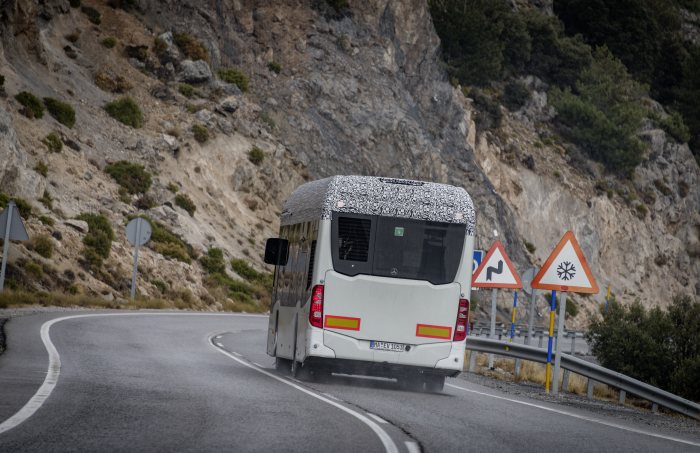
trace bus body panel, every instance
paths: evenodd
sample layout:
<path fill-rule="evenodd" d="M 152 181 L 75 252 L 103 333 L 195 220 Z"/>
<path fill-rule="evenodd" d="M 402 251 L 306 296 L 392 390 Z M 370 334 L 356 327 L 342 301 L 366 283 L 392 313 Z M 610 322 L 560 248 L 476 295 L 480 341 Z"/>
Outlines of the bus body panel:
<path fill-rule="evenodd" d="M 437 286 L 425 281 L 421 281 L 362 275 L 351 277 L 330 270 L 326 272 L 324 298 L 324 328 L 356 339 L 384 341 L 412 345 L 452 341 L 461 289 L 458 283 Z"/>

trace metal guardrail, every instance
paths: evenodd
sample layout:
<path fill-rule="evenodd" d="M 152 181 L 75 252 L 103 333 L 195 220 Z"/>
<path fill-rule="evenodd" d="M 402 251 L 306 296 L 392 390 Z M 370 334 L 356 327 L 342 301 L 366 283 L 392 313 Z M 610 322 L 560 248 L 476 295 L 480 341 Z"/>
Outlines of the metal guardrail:
<path fill-rule="evenodd" d="M 635 395 L 672 410 L 696 419 L 700 419 L 700 405 L 663 390 L 622 374 L 572 356 L 567 354 L 562 354 L 561 366 L 565 369 L 588 378 L 589 382 L 596 381 Z M 535 347 L 483 338 L 467 337 L 466 348 L 473 351 L 512 357 L 542 363 L 547 363 L 547 351 Z"/>

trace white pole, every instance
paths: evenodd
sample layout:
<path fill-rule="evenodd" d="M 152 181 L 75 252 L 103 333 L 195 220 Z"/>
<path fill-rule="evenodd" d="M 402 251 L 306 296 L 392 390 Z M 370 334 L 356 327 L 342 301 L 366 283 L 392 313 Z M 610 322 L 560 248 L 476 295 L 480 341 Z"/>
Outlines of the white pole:
<path fill-rule="evenodd" d="M 135 300 L 136 286 L 138 266 L 138 256 L 140 243 L 141 221 L 137 219 L 136 226 L 136 235 L 134 257 L 134 264 L 132 277 L 131 290 L 131 300 Z"/>
<path fill-rule="evenodd" d="M 490 338 L 493 339 L 495 338 L 496 328 L 497 298 L 497 293 L 498 289 L 493 287 L 492 291 L 491 310 Z M 493 354 L 489 354 L 489 358 L 488 365 L 489 369 L 492 369 L 494 364 L 494 358 Z"/>
<path fill-rule="evenodd" d="M 530 306 L 529 307 L 528 333 L 528 335 L 525 344 L 530 345 L 532 341 L 532 338 L 534 334 L 534 320 L 536 300 L 536 296 L 537 290 L 533 288 L 532 290 Z"/>
<path fill-rule="evenodd" d="M 566 291 L 561 293 L 558 315 L 558 326 L 556 346 L 556 350 L 554 370 L 554 374 L 552 380 L 552 394 L 557 396 L 559 388 L 559 382 L 558 380 L 561 363 L 561 357 L 563 353 L 563 334 L 565 323 Z"/>
<path fill-rule="evenodd" d="M 10 232 L 12 221 L 12 215 L 14 210 L 15 204 L 13 201 L 10 201 L 7 206 L 8 213 L 6 225 L 3 245 L 3 249 L 2 262 L 0 270 L 0 292 L 4 291 L 4 285 L 6 269 L 7 260 L 9 252 L 10 238 Z"/>

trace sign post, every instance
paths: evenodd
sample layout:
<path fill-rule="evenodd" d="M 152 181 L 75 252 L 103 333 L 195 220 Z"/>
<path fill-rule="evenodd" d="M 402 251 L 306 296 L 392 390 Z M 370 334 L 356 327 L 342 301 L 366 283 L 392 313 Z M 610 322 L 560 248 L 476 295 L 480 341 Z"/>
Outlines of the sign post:
<path fill-rule="evenodd" d="M 551 352 L 552 332 L 554 323 L 553 314 L 555 307 L 555 298 L 554 291 L 561 291 L 559 317 L 553 379 L 554 385 L 550 392 L 555 395 L 559 392 L 558 378 L 561 365 L 561 358 L 563 351 L 562 337 L 565 324 L 566 292 L 593 293 L 598 293 L 598 286 L 592 274 L 581 249 L 573 233 L 569 230 L 563 237 L 533 280 L 531 288 L 548 289 L 553 291 L 552 303 L 550 313 L 550 340 L 549 348 Z M 550 390 L 547 384 L 550 382 L 551 354 L 548 354 L 547 375 L 545 381 L 546 391 Z"/>
<path fill-rule="evenodd" d="M 472 286 L 479 288 L 492 288 L 491 314 L 490 327 L 490 338 L 495 338 L 495 333 L 497 306 L 497 293 L 499 288 L 518 289 L 523 287 L 520 278 L 511 261 L 508 257 L 501 242 L 497 240 L 490 249 L 481 263 L 474 273 L 472 280 Z M 489 354 L 489 368 L 493 368 L 493 355 Z"/>
<path fill-rule="evenodd" d="M 545 389 L 547 393 L 550 393 L 551 376 L 553 348 L 553 341 L 555 317 L 556 305 L 556 291 L 553 290 L 551 294 L 550 311 L 549 324 L 548 339 L 548 343 L 547 362 L 546 366 Z"/>
<path fill-rule="evenodd" d="M 130 221 L 126 228 L 127 237 L 130 243 L 135 246 L 134 255 L 134 264 L 132 276 L 130 299 L 135 299 L 138 266 L 138 260 L 139 248 L 150 240 L 152 230 L 148 221 L 140 217 L 137 217 Z"/>
<path fill-rule="evenodd" d="M 9 253 L 10 242 L 13 240 L 20 241 L 24 241 L 29 239 L 26 229 L 23 223 L 18 209 L 15 203 L 11 200 L 4 211 L 0 215 L 0 234 L 3 238 L 3 246 L 2 263 L 0 269 L 0 292 L 4 291 L 4 285 L 7 261 Z"/>
<path fill-rule="evenodd" d="M 531 296 L 530 303 L 528 309 L 528 334 L 526 338 L 525 344 L 529 346 L 534 335 L 534 318 L 535 314 L 537 290 L 532 288 L 531 284 L 537 270 L 536 268 L 531 268 L 525 272 L 522 277 L 523 285 L 523 291 Z"/>

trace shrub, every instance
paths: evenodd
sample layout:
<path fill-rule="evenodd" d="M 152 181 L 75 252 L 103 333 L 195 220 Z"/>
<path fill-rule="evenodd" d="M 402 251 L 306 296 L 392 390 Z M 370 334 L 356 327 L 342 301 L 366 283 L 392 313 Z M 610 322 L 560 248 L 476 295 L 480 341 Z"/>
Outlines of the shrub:
<path fill-rule="evenodd" d="M 509 110 L 514 111 L 518 110 L 523 107 L 530 97 L 530 93 L 527 87 L 522 82 L 512 81 L 505 85 L 503 100 L 504 104 Z"/>
<path fill-rule="evenodd" d="M 245 279 L 250 281 L 254 281 L 259 279 L 261 274 L 251 267 L 246 261 L 242 259 L 235 258 L 231 260 L 231 265 L 234 271 L 239 275 Z"/>
<path fill-rule="evenodd" d="M 186 83 L 183 83 L 178 85 L 178 91 L 183 95 L 188 98 L 190 98 L 194 96 L 196 92 L 195 88 L 191 85 Z"/>
<path fill-rule="evenodd" d="M 526 240 L 524 240 L 524 244 L 529 253 L 533 253 L 536 251 L 536 247 L 530 242 Z"/>
<path fill-rule="evenodd" d="M 476 117 L 475 122 L 477 127 L 482 130 L 489 129 L 496 129 L 500 127 L 502 119 L 502 114 L 499 103 L 492 97 L 477 89 L 473 89 L 468 95 L 474 100 L 474 105 L 479 111 Z"/>
<path fill-rule="evenodd" d="M 700 302 L 694 301 L 688 296 L 675 296 L 666 313 L 657 307 L 647 310 L 638 301 L 628 306 L 623 306 L 613 300 L 609 305 L 602 321 L 593 321 L 586 338 L 601 365 L 693 400 L 700 400 L 700 388 L 696 385 L 700 375 L 697 364 L 700 359 L 700 338 L 697 334 L 700 324 Z M 687 378 L 694 376 L 693 381 Z"/>
<path fill-rule="evenodd" d="M 661 120 L 660 125 L 662 129 L 680 143 L 687 143 L 691 137 L 690 131 L 684 122 L 683 117 L 680 113 L 673 111 L 671 114 Z"/>
<path fill-rule="evenodd" d="M 101 89 L 108 92 L 117 93 L 124 93 L 132 88 L 131 84 L 122 76 L 111 77 L 108 73 L 100 69 L 95 75 L 94 80 L 96 85 Z"/>
<path fill-rule="evenodd" d="M 664 179 L 657 179 L 653 181 L 654 185 L 663 195 L 668 196 L 672 194 L 672 190 L 666 184 L 663 180 Z"/>
<path fill-rule="evenodd" d="M 225 82 L 236 85 L 244 93 L 248 91 L 249 84 L 249 80 L 247 76 L 239 70 L 234 68 L 225 68 L 219 70 L 218 74 L 220 79 Z"/>
<path fill-rule="evenodd" d="M 21 216 L 25 219 L 30 217 L 32 213 L 32 207 L 30 203 L 25 200 L 21 198 L 15 197 L 9 197 L 7 194 L 0 192 L 0 209 L 4 209 L 7 205 L 10 200 L 14 201 L 19 211 Z"/>
<path fill-rule="evenodd" d="M 83 251 L 83 255 L 89 266 L 98 268 L 101 267 L 103 260 L 109 257 L 111 250 L 111 245 L 115 236 L 109 220 L 101 214 L 88 213 L 84 213 L 76 218 L 87 222 L 89 229 L 83 240 L 84 247 Z"/>
<path fill-rule="evenodd" d="M 116 38 L 110 36 L 105 38 L 101 41 L 101 44 L 106 48 L 111 49 L 115 47 L 117 43 L 117 42 Z"/>
<path fill-rule="evenodd" d="M 55 222 L 52 218 L 44 215 L 43 215 L 39 217 L 39 221 L 43 224 L 49 226 L 54 226 Z"/>
<path fill-rule="evenodd" d="M 87 17 L 89 21 L 98 26 L 101 22 L 101 15 L 97 9 L 88 6 L 84 6 L 80 8 L 82 13 L 83 12 Z"/>
<path fill-rule="evenodd" d="M 190 197 L 185 194 L 178 194 L 175 198 L 175 204 L 179 207 L 185 210 L 189 215 L 193 217 L 196 210 L 196 204 L 192 201 Z"/>
<path fill-rule="evenodd" d="M 208 61 L 208 51 L 201 42 L 188 33 L 175 33 L 173 36 L 174 42 L 184 55 L 193 60 L 201 60 Z"/>
<path fill-rule="evenodd" d="M 54 248 L 53 240 L 47 235 L 37 235 L 32 240 L 32 246 L 33 250 L 41 256 L 45 258 L 51 258 L 53 254 Z"/>
<path fill-rule="evenodd" d="M 252 146 L 254 147 L 250 149 L 248 153 L 248 157 L 249 161 L 256 165 L 260 165 L 264 160 L 265 155 L 263 151 L 258 147 L 256 146 Z"/>
<path fill-rule="evenodd" d="M 647 207 L 644 203 L 640 203 L 635 206 L 635 208 L 638 218 L 643 219 L 647 216 L 648 212 L 648 208 Z"/>
<path fill-rule="evenodd" d="M 59 135 L 55 132 L 50 132 L 41 142 L 47 147 L 50 152 L 59 153 L 63 147 L 63 143 Z"/>
<path fill-rule="evenodd" d="M 79 30 L 77 30 L 72 33 L 65 35 L 64 38 L 68 41 L 72 43 L 76 43 L 79 40 L 80 34 Z"/>
<path fill-rule="evenodd" d="M 154 41 L 152 49 L 155 54 L 160 57 L 161 57 L 165 56 L 167 49 L 168 51 L 168 46 L 167 42 L 163 39 L 159 37 L 156 37 Z"/>
<path fill-rule="evenodd" d="M 269 129 L 273 129 L 277 126 L 274 120 L 270 115 L 270 114 L 264 111 L 262 111 L 259 115 L 259 117 L 260 121 L 264 123 Z"/>
<path fill-rule="evenodd" d="M 219 273 L 224 274 L 226 273 L 226 268 L 222 250 L 218 248 L 210 248 L 205 255 L 200 258 L 200 262 L 207 273 L 211 274 L 215 274 Z"/>
<path fill-rule="evenodd" d="M 189 264 L 194 256 L 194 252 L 191 246 L 183 241 L 169 230 L 165 226 L 145 215 L 137 216 L 145 219 L 151 226 L 152 230 L 151 241 L 147 244 L 150 248 L 166 257 L 175 259 Z M 135 218 L 135 216 L 130 216 L 129 220 Z"/>
<path fill-rule="evenodd" d="M 141 62 L 145 62 L 148 57 L 148 47 L 144 45 L 138 45 L 134 46 L 126 46 L 124 50 L 126 57 L 133 58 Z"/>
<path fill-rule="evenodd" d="M 151 187 L 152 181 L 152 176 L 142 165 L 125 161 L 119 161 L 107 165 L 104 170 L 108 174 L 122 187 L 131 194 L 145 193 Z"/>
<path fill-rule="evenodd" d="M 161 294 L 165 294 L 168 290 L 168 285 L 164 281 L 157 279 L 156 280 L 152 280 L 151 283 L 153 285 L 159 290 Z"/>
<path fill-rule="evenodd" d="M 44 103 L 49 113 L 60 123 L 70 128 L 72 128 L 75 124 L 75 112 L 72 106 L 69 104 L 53 98 L 44 98 Z"/>
<path fill-rule="evenodd" d="M 278 62 L 272 61 L 268 63 L 268 69 L 273 72 L 277 74 L 280 74 L 282 67 Z"/>
<path fill-rule="evenodd" d="M 48 166 L 45 162 L 41 161 L 38 161 L 34 168 L 35 171 L 44 177 L 46 177 L 48 173 Z"/>
<path fill-rule="evenodd" d="M 173 193 L 177 193 L 179 190 L 179 186 L 176 184 L 172 182 L 169 182 L 166 189 Z"/>
<path fill-rule="evenodd" d="M 204 126 L 199 124 L 193 124 L 191 128 L 194 136 L 195 140 L 201 144 L 207 142 L 209 138 L 209 133 L 208 129 Z"/>
<path fill-rule="evenodd" d="M 72 8 L 79 8 L 81 5 L 81 0 L 69 0 L 69 3 Z"/>
<path fill-rule="evenodd" d="M 53 199 L 47 190 L 45 189 L 41 198 L 37 200 L 42 203 L 47 209 L 52 209 L 53 207 Z"/>
<path fill-rule="evenodd" d="M 155 242 L 152 246 L 153 250 L 167 258 L 171 258 L 188 264 L 191 263 L 191 258 L 186 247 L 176 243 L 165 243 Z"/>
<path fill-rule="evenodd" d="M 35 118 L 39 119 L 43 117 L 44 111 L 44 106 L 39 98 L 30 93 L 26 91 L 22 91 L 15 96 L 15 98 L 21 105 L 25 107 L 23 112 L 27 117 L 31 118 Z"/>
<path fill-rule="evenodd" d="M 143 123 L 143 115 L 137 103 L 131 98 L 127 96 L 111 102 L 106 105 L 105 109 L 109 115 L 123 124 L 135 128 L 140 128 Z"/>

